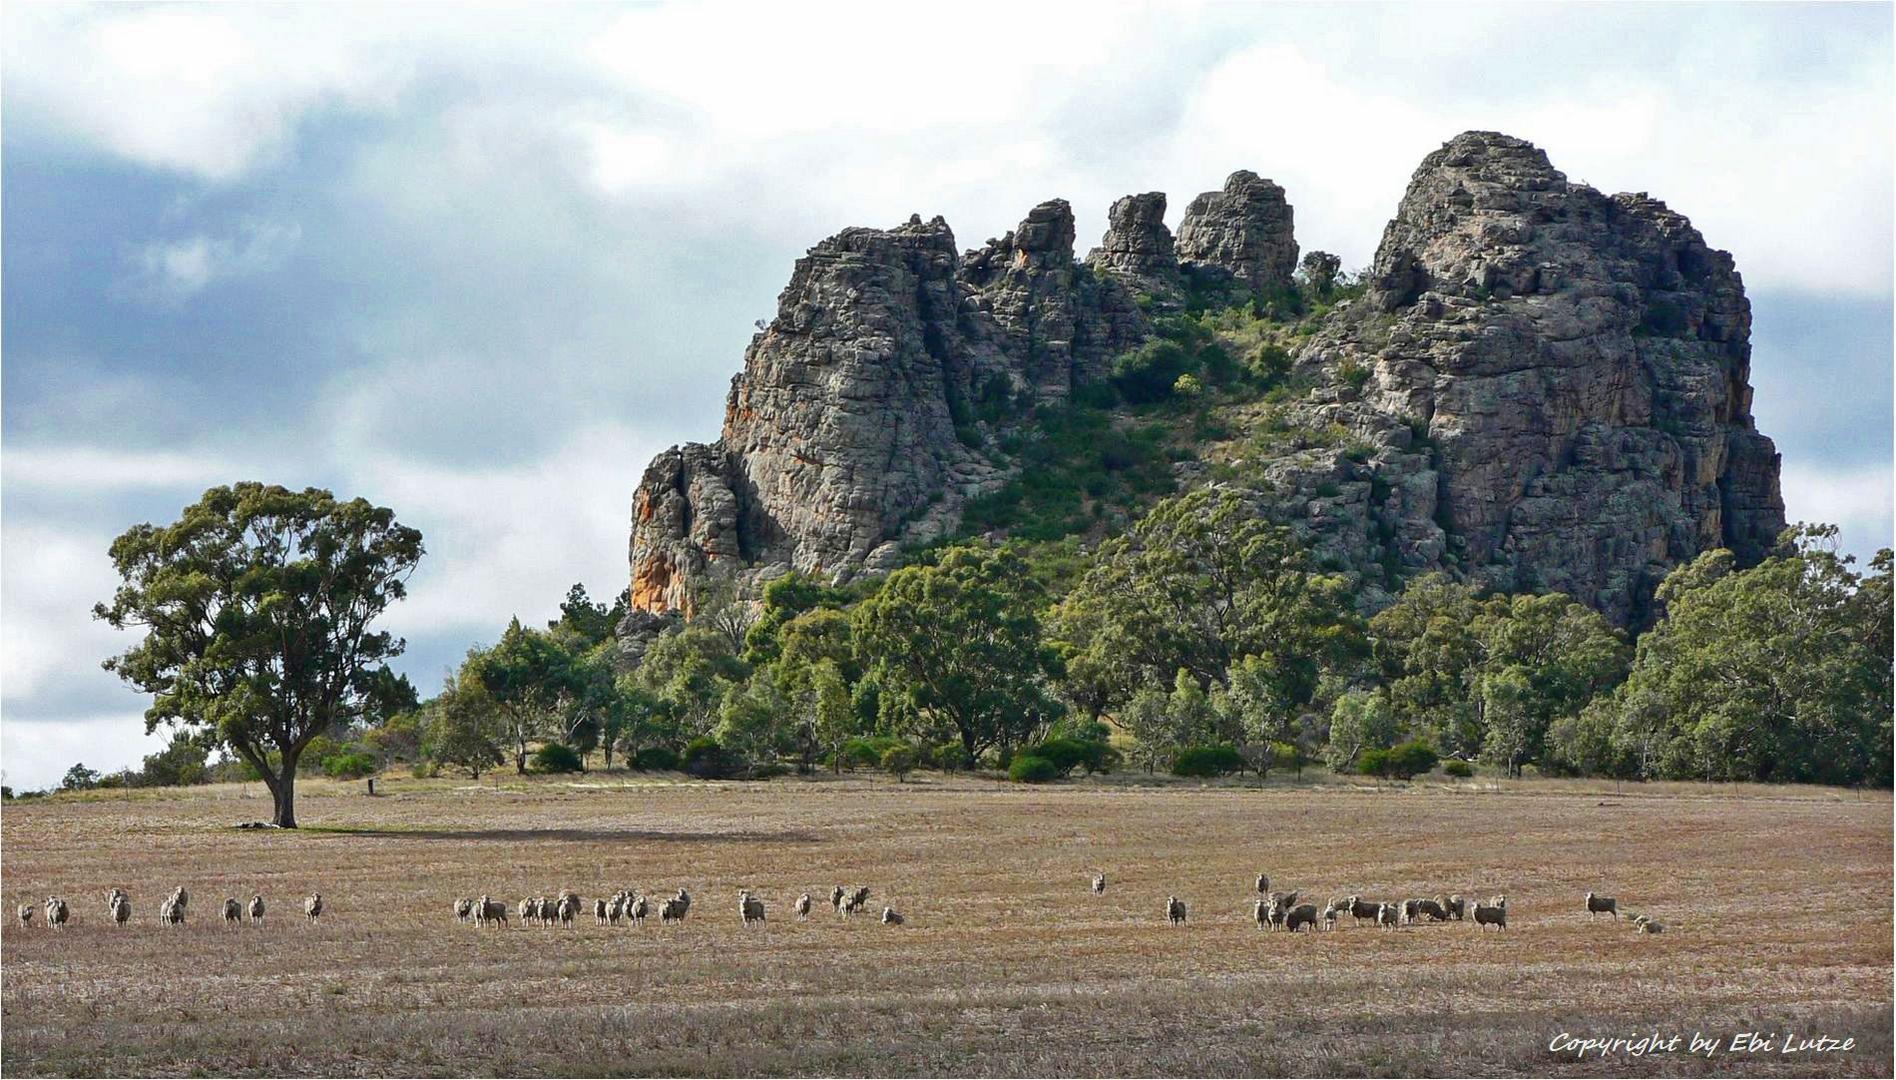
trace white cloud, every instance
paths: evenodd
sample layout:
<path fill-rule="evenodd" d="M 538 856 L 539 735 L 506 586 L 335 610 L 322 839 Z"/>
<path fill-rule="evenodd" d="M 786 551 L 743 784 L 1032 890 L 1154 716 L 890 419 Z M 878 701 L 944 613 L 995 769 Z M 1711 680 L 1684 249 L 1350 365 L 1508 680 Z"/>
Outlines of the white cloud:
<path fill-rule="evenodd" d="M 57 691 L 71 691 L 75 682 L 106 689 L 117 680 L 97 667 L 100 661 L 127 646 L 127 637 L 89 616 L 92 604 L 109 599 L 117 581 L 107 554 L 110 536 L 80 531 L 62 523 L 7 521 L 0 543 L 0 592 L 6 601 L 0 611 L 0 702 L 19 703 Z"/>
<path fill-rule="evenodd" d="M 55 788 L 70 766 L 79 762 L 102 774 L 140 765 L 144 756 L 162 750 L 171 738 L 169 728 L 145 735 L 142 711 L 134 710 L 121 713 L 104 713 L 42 722 L 0 719 L 0 774 L 15 791 Z"/>
<path fill-rule="evenodd" d="M 9 447 L 0 463 L 0 471 L 10 492 L 28 491 L 56 495 L 87 495 L 155 489 L 201 489 L 224 481 L 245 471 L 229 459 L 213 455 L 167 451 L 129 452 L 91 444 L 60 447 L 37 446 Z"/>

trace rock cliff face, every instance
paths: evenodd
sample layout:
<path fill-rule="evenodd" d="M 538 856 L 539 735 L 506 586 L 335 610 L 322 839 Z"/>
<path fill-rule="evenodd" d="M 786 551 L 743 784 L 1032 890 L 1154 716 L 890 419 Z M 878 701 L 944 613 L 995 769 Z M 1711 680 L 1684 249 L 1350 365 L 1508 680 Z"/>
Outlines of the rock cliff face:
<path fill-rule="evenodd" d="M 940 218 L 886 230 L 852 228 L 824 241 L 798 262 L 773 320 L 752 342 L 728 396 L 722 439 L 669 450 L 652 463 L 633 499 L 632 608 L 650 612 L 691 609 L 690 582 L 714 568 L 766 575 L 792 568 L 837 578 L 892 567 L 902 545 L 932 540 L 954 524 L 965 499 L 1003 483 L 1007 475 L 982 451 L 992 433 L 976 411 L 1012 412 L 1025 403 L 1059 403 L 1079 384 L 1102 377 L 1109 360 L 1147 337 L 1146 322 L 1131 293 L 1113 279 L 1096 277 L 1074 262 L 1074 219 L 1064 200 L 1038 205 L 1014 232 L 958 258 L 951 230 Z"/>
<path fill-rule="evenodd" d="M 1784 524 L 1776 452 L 1750 418 L 1748 303 L 1729 254 L 1709 248 L 1684 218 L 1644 195 L 1608 196 L 1569 181 L 1529 142 L 1471 131 L 1424 160 L 1377 249 L 1366 297 L 1338 307 L 1297 358 L 1292 400 L 1251 408 L 1244 476 L 1271 489 L 1274 504 L 1328 562 L 1355 575 L 1372 607 L 1414 573 L 1437 568 L 1510 590 L 1563 590 L 1629 626 L 1647 619 L 1652 589 L 1667 569 L 1709 547 L 1730 546 L 1747 562 L 1760 559 Z M 967 499 L 1006 482 L 1008 464 L 989 449 L 998 430 L 1033 404 L 1059 404 L 1151 333 L 1144 311 L 1177 308 L 1190 275 L 1222 276 L 1259 298 L 1288 284 L 1299 254 L 1283 189 L 1247 171 L 1189 204 L 1174 242 L 1161 193 L 1129 196 L 1112 205 L 1107 234 L 1083 266 L 1074 262 L 1074 216 L 1060 199 L 1036 206 L 1013 232 L 960 256 L 943 220 L 840 232 L 799 260 L 770 327 L 753 339 L 729 397 L 721 440 L 669 450 L 651 464 L 633 500 L 632 607 L 644 613 L 690 610 L 692 582 L 721 567 L 757 579 L 793 567 L 836 579 L 891 567 L 902 549 L 952 530 Z M 1275 444 L 1254 437 L 1259 429 L 1294 433 Z"/>
<path fill-rule="evenodd" d="M 1355 439 L 1352 454 L 1293 458 L 1276 471 L 1281 486 L 1310 498 L 1291 497 L 1292 514 L 1341 561 L 1359 568 L 1372 561 L 1408 569 L 1448 567 L 1508 590 L 1567 592 L 1627 625 L 1643 622 L 1653 587 L 1670 567 L 1712 547 L 1730 547 L 1747 563 L 1761 558 L 1784 525 L 1776 449 L 1753 425 L 1748 379 L 1750 309 L 1729 254 L 1709 248 L 1687 220 L 1644 194 L 1609 196 L 1567 180 L 1527 141 L 1474 131 L 1457 137 L 1423 161 L 1377 251 L 1368 296 L 1325 327 L 1298 360 L 1321 384 L 1304 407 L 1316 423 L 1342 425 Z"/>

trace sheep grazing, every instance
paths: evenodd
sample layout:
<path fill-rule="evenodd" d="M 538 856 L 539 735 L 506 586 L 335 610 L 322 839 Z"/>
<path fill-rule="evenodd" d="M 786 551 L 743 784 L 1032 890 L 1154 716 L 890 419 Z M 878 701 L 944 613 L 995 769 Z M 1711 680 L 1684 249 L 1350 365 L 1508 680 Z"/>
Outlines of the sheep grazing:
<path fill-rule="evenodd" d="M 1102 895 L 1106 888 L 1106 876 L 1102 873 L 1097 873 L 1092 876 L 1091 883 L 1091 890 L 1094 895 Z"/>
<path fill-rule="evenodd" d="M 1177 926 L 1183 924 L 1187 918 L 1187 911 L 1185 903 L 1180 900 L 1175 896 L 1168 896 L 1165 909 L 1166 916 L 1171 925 Z"/>
<path fill-rule="evenodd" d="M 1401 901 L 1401 921 L 1406 924 L 1412 924 L 1416 921 L 1418 906 L 1421 901 L 1415 897 Z"/>
<path fill-rule="evenodd" d="M 852 895 L 853 900 L 857 909 L 861 909 L 865 905 L 871 894 L 870 886 L 859 886 Z"/>
<path fill-rule="evenodd" d="M 475 900 L 471 898 L 459 898 L 454 901 L 453 910 L 457 921 L 464 924 L 472 921 L 474 914 L 474 908 Z"/>
<path fill-rule="evenodd" d="M 1602 896 L 1590 891 L 1585 894 L 1585 907 L 1590 917 L 1602 913 L 1610 913 L 1616 920 L 1620 915 L 1616 899 L 1612 897 Z"/>
<path fill-rule="evenodd" d="M 1648 934 L 1658 934 L 1664 932 L 1664 926 L 1656 920 L 1647 916 L 1637 924 L 1638 932 Z"/>
<path fill-rule="evenodd" d="M 903 925 L 905 921 L 904 917 L 898 913 L 891 907 L 885 906 L 882 912 L 881 919 L 882 924 L 887 925 Z"/>
<path fill-rule="evenodd" d="M 121 928 L 128 924 L 132 913 L 130 897 L 122 894 L 111 904 L 110 913 L 115 925 Z"/>
<path fill-rule="evenodd" d="M 496 928 L 504 927 L 508 921 L 508 908 L 505 902 L 492 899 L 484 894 L 475 901 L 473 907 L 476 926 L 485 926 L 490 925 Z"/>
<path fill-rule="evenodd" d="M 1346 909 L 1356 923 L 1360 924 L 1361 920 L 1368 919 L 1373 921 L 1378 919 L 1382 905 L 1377 902 L 1365 900 L 1359 896 L 1353 895 L 1346 898 Z"/>
<path fill-rule="evenodd" d="M 169 926 L 182 926 L 185 921 L 186 910 L 174 893 L 162 903 L 159 912 L 161 924 Z"/>
<path fill-rule="evenodd" d="M 642 894 L 637 894 L 630 901 L 627 908 L 627 913 L 631 921 L 642 926 L 644 920 L 648 913 L 648 899 Z"/>
<path fill-rule="evenodd" d="M 659 913 L 662 924 L 667 924 L 677 921 L 682 921 L 685 915 L 685 909 L 679 898 L 673 897 L 660 902 Z"/>
<path fill-rule="evenodd" d="M 248 915 L 253 925 L 262 925 L 265 913 L 265 903 L 260 894 L 253 894 L 248 904 Z"/>
<path fill-rule="evenodd" d="M 1440 903 L 1447 916 L 1457 921 L 1465 920 L 1467 905 L 1466 899 L 1456 893 L 1451 895 L 1441 898 Z"/>
<path fill-rule="evenodd" d="M 222 910 L 225 923 L 229 926 L 238 925 L 243 919 L 243 910 L 241 902 L 235 897 L 228 897 L 224 902 Z"/>
<path fill-rule="evenodd" d="M 49 897 L 44 904 L 45 915 L 47 924 L 55 929 L 63 929 L 70 917 L 69 909 L 66 901 L 60 897 Z"/>
<path fill-rule="evenodd" d="M 169 898 L 177 910 L 182 914 L 188 908 L 189 893 L 182 885 L 173 890 Z"/>
<path fill-rule="evenodd" d="M 1393 929 L 1398 926 L 1400 913 L 1399 905 L 1387 902 L 1379 904 L 1376 918 L 1379 925 Z"/>
<path fill-rule="evenodd" d="M 517 907 L 517 913 L 523 925 L 531 925 L 537 916 L 538 906 L 538 900 L 534 898 L 522 898 Z"/>
<path fill-rule="evenodd" d="M 608 925 L 608 901 L 604 898 L 596 898 L 593 904 L 593 913 L 597 925 Z"/>
<path fill-rule="evenodd" d="M 1281 906 L 1293 906 L 1297 904 L 1300 895 L 1299 891 L 1294 890 L 1288 893 L 1271 893 L 1270 898 L 1273 902 Z"/>
<path fill-rule="evenodd" d="M 1321 915 L 1324 930 L 1332 931 L 1336 930 L 1341 910 L 1333 903 L 1324 909 Z"/>
<path fill-rule="evenodd" d="M 115 908 L 120 900 L 128 898 L 128 894 L 121 888 L 115 887 L 108 891 L 106 899 L 106 905 L 109 913 Z"/>
<path fill-rule="evenodd" d="M 17 914 L 19 922 L 22 927 L 30 926 L 34 912 L 36 909 L 32 903 L 18 905 Z"/>
<path fill-rule="evenodd" d="M 1294 933 L 1304 926 L 1309 926 L 1314 932 L 1317 928 L 1318 918 L 1318 909 L 1314 903 L 1304 903 L 1291 908 L 1284 916 L 1284 928 L 1290 932 Z"/>
<path fill-rule="evenodd" d="M 1267 895 L 1269 891 L 1270 880 L 1267 874 L 1261 872 L 1257 877 L 1255 883 L 1256 892 L 1261 895 Z"/>
<path fill-rule="evenodd" d="M 835 885 L 830 896 L 832 905 L 839 914 L 843 913 L 844 905 L 848 891 L 843 885 Z"/>
<path fill-rule="evenodd" d="M 606 918 L 609 925 L 616 926 L 624 915 L 628 902 L 628 898 L 623 892 L 615 895 L 607 902 L 606 913 Z"/>
<path fill-rule="evenodd" d="M 304 910 L 307 921 L 314 925 L 325 909 L 321 893 L 315 893 L 306 898 Z"/>
<path fill-rule="evenodd" d="M 766 919 L 764 903 L 752 895 L 749 890 L 741 890 L 739 894 L 741 922 L 748 927 L 754 922 L 762 923 Z"/>
<path fill-rule="evenodd" d="M 1506 904 L 1505 897 L 1496 897 L 1494 904 L 1484 905 L 1478 902 L 1473 905 L 1473 918 L 1478 930 L 1490 925 L 1505 931 L 1506 923 Z"/>
<path fill-rule="evenodd" d="M 812 901 L 810 894 L 806 892 L 799 897 L 795 905 L 795 911 L 799 919 L 806 919 L 811 911 Z"/>
<path fill-rule="evenodd" d="M 1260 899 L 1253 902 L 1253 921 L 1261 928 L 1267 928 L 1270 921 L 1270 904 L 1268 900 Z"/>
<path fill-rule="evenodd" d="M 679 911 L 681 919 L 686 912 L 687 913 L 691 905 L 692 899 L 689 893 L 682 886 L 676 894 L 675 899 L 679 905 Z M 862 889 L 862 894 L 866 897 L 867 889 Z"/>
<path fill-rule="evenodd" d="M 1431 899 L 1424 898 L 1411 901 L 1414 905 L 1415 915 L 1426 917 L 1431 921 L 1438 922 L 1446 921 L 1448 917 L 1447 911 L 1439 901 Z"/>

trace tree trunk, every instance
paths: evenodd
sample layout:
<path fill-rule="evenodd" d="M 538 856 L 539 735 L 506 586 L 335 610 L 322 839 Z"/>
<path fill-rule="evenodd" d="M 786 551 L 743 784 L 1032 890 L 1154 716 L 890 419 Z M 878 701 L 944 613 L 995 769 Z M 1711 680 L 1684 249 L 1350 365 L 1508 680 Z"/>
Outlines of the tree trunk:
<path fill-rule="evenodd" d="M 294 808 L 294 792 L 297 759 L 301 755 L 286 752 L 283 757 L 281 774 L 272 786 L 275 808 L 272 822 L 277 828 L 297 829 Z"/>

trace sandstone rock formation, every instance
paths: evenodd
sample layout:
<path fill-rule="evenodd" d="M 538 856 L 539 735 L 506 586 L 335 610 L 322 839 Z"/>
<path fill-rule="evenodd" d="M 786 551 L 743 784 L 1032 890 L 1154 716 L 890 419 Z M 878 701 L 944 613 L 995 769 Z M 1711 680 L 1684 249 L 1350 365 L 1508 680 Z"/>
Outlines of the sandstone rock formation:
<path fill-rule="evenodd" d="M 1298 360 L 1322 381 L 1306 408 L 1314 425 L 1340 424 L 1355 440 L 1352 453 L 1292 456 L 1276 471 L 1297 517 L 1342 561 L 1359 568 L 1375 562 L 1418 570 L 1447 566 L 1506 590 L 1567 592 L 1624 625 L 1643 622 L 1653 587 L 1670 567 L 1712 547 L 1730 547 L 1745 563 L 1760 559 L 1784 526 L 1775 448 L 1753 425 L 1749 383 L 1749 306 L 1729 254 L 1709 248 L 1687 220 L 1644 194 L 1609 196 L 1566 180 L 1531 143 L 1493 133 L 1471 131 L 1426 157 L 1375 254 L 1368 296 L 1328 324 Z"/>
<path fill-rule="evenodd" d="M 1231 174 L 1221 191 L 1201 194 L 1188 205 L 1177 234 L 1176 253 L 1179 261 L 1226 272 L 1255 294 L 1262 295 L 1272 289 L 1288 285 L 1298 264 L 1298 249 L 1293 230 L 1293 213 L 1282 187 L 1245 169 Z"/>
<path fill-rule="evenodd" d="M 1097 272 L 1116 278 L 1138 294 L 1150 295 L 1164 303 L 1176 303 L 1181 290 L 1181 275 L 1173 237 L 1164 220 L 1168 199 L 1161 191 L 1121 197 L 1113 203 L 1108 212 L 1109 227 L 1099 247 L 1088 253 L 1087 264 Z"/>

